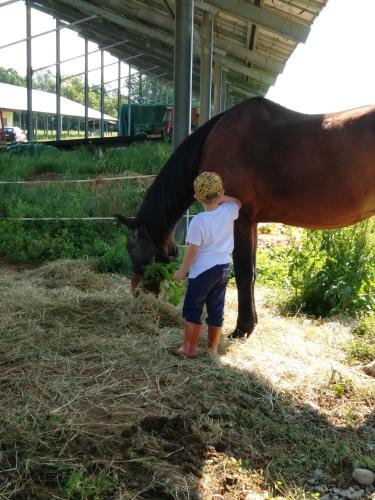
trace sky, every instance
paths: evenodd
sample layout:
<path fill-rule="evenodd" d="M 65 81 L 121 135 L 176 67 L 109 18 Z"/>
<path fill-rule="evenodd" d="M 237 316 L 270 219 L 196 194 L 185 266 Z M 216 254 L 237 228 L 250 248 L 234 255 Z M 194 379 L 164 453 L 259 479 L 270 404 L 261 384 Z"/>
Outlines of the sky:
<path fill-rule="evenodd" d="M 284 70 L 268 93 L 267 97 L 289 108 L 308 113 L 321 113 L 342 110 L 369 104 L 375 104 L 375 66 L 373 53 L 375 46 L 375 0 L 329 0 L 327 5 L 315 21 L 306 43 L 298 46 L 288 61 Z M 24 2 L 19 2 L 0 8 L 0 46 L 25 37 L 25 16 Z M 34 69 L 51 64 L 55 59 L 55 34 L 53 33 L 33 40 L 33 56 L 32 65 Z M 23 43 L 15 46 L 0 50 L 0 66 L 15 68 L 21 75 L 26 73 L 25 51 L 27 46 Z M 70 30 L 61 31 L 61 60 L 84 53 L 84 40 Z M 32 33 L 35 34 L 55 27 L 53 18 L 33 9 L 32 14 Z M 84 70 L 84 57 L 75 62 L 62 65 L 62 75 L 78 73 Z M 109 81 L 117 78 L 117 65 L 106 67 L 104 81 Z M 89 68 L 97 68 L 100 64 L 100 57 L 98 53 L 89 56 Z M 100 82 L 100 70 L 89 73 L 89 84 Z M 105 65 L 117 60 L 105 52 Z M 89 52 L 98 48 L 95 44 L 89 43 Z M 127 67 L 124 63 L 122 73 L 127 74 Z M 0 0 L 0 4 L 6 0 Z"/>

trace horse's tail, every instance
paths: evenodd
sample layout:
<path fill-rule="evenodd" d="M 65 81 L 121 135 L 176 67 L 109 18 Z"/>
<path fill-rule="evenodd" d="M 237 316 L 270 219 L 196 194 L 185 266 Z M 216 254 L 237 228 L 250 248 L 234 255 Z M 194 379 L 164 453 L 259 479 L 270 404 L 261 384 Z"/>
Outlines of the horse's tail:
<path fill-rule="evenodd" d="M 165 200 L 168 206 L 166 211 L 181 215 L 193 201 L 193 182 L 198 173 L 199 164 L 204 143 L 210 132 L 221 117 L 223 113 L 216 115 L 196 130 L 183 141 L 177 148 L 168 160 L 162 169 L 147 193 L 138 214 L 139 220 L 144 220 L 147 212 L 149 218 L 149 207 L 155 206 L 158 199 Z"/>

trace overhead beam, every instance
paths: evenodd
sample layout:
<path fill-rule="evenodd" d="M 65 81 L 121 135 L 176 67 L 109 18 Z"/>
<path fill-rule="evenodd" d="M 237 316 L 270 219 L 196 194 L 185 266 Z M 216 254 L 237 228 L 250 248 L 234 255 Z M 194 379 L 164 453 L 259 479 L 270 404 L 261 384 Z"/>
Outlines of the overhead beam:
<path fill-rule="evenodd" d="M 224 11 L 236 17 L 241 18 L 275 32 L 285 37 L 293 40 L 299 43 L 304 43 L 309 35 L 310 28 L 300 23 L 296 23 L 286 16 L 281 16 L 256 6 L 244 0 L 208 0 L 207 3 Z M 198 6 L 204 2 L 197 2 L 197 6 Z"/>
<path fill-rule="evenodd" d="M 112 13 L 102 8 L 92 4 L 85 0 L 60 0 L 63 4 L 69 5 L 86 13 L 93 13 L 114 24 L 137 33 L 139 33 L 149 38 L 151 38 L 174 47 L 174 38 L 170 35 L 138 22 L 126 18 Z"/>
<path fill-rule="evenodd" d="M 276 61 L 273 59 L 262 55 L 246 48 L 236 43 L 229 42 L 215 34 L 214 43 L 214 52 L 216 48 L 238 58 L 244 59 L 248 62 L 252 63 L 276 73 L 279 73 L 283 71 L 285 65 Z"/>
<path fill-rule="evenodd" d="M 240 74 L 242 74 L 256 80 L 262 84 L 267 85 L 273 85 L 277 78 L 268 76 L 260 71 L 244 66 L 229 59 L 224 57 L 220 57 L 218 58 L 225 67 Z"/>

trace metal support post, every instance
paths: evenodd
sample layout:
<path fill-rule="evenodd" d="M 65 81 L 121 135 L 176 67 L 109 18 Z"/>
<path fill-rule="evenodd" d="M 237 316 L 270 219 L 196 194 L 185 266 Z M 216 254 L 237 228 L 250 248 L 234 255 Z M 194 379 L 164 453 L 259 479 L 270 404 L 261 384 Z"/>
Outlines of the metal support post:
<path fill-rule="evenodd" d="M 84 96 L 85 116 L 84 127 L 85 139 L 87 139 L 89 134 L 88 112 L 88 40 L 85 36 L 85 61 L 84 82 Z"/>
<path fill-rule="evenodd" d="M 192 85 L 192 63 L 193 41 L 193 26 L 194 0 L 176 0 L 175 37 L 174 66 L 174 108 L 173 131 L 173 149 L 176 149 L 181 142 L 190 134 L 191 128 L 191 107 Z"/>
<path fill-rule="evenodd" d="M 222 67 L 221 78 L 221 83 L 220 102 L 220 112 L 224 111 L 226 108 L 226 103 L 227 85 L 226 80 L 227 80 L 226 76 L 226 72 L 225 72 Z"/>
<path fill-rule="evenodd" d="M 118 59 L 118 70 L 117 89 L 117 99 L 118 119 L 117 125 L 118 131 L 118 135 L 120 135 L 119 124 L 120 126 L 121 106 L 121 61 L 122 60 Z"/>
<path fill-rule="evenodd" d="M 222 78 L 222 66 L 218 59 L 215 59 L 214 74 L 214 115 L 218 114 L 220 111 L 220 98 L 221 94 Z"/>
<path fill-rule="evenodd" d="M 131 128 L 132 124 L 131 117 L 131 87 L 132 83 L 131 74 L 131 65 L 129 65 L 128 68 L 128 114 L 128 136 L 132 135 L 131 134 Z"/>
<path fill-rule="evenodd" d="M 139 100 L 138 100 L 140 104 L 143 104 L 143 95 L 142 74 L 140 71 L 139 76 Z"/>
<path fill-rule="evenodd" d="M 33 126 L 32 103 L 32 58 L 31 35 L 31 0 L 26 0 L 26 27 L 27 39 L 26 43 L 27 69 L 27 131 L 28 141 L 33 141 Z"/>
<path fill-rule="evenodd" d="M 60 42 L 60 19 L 56 19 L 56 140 L 61 140 L 61 63 Z"/>
<path fill-rule="evenodd" d="M 199 123 L 201 125 L 210 119 L 211 113 L 211 98 L 212 76 L 212 59 L 213 37 L 213 17 L 211 13 L 203 12 L 202 20 L 201 43 L 201 58 L 200 65 L 201 69 L 200 84 L 200 116 Z"/>
<path fill-rule="evenodd" d="M 100 122 L 100 137 L 104 137 L 104 52 L 105 51 L 101 50 L 101 82 L 100 103 L 100 111 L 101 115 Z"/>

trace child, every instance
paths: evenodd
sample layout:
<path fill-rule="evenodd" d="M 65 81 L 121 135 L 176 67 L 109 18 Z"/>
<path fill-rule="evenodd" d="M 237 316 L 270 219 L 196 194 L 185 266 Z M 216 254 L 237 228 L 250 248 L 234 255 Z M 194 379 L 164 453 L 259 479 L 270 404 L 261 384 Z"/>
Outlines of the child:
<path fill-rule="evenodd" d="M 183 346 L 175 350 L 175 354 L 185 357 L 194 357 L 196 353 L 196 347 L 202 327 L 201 317 L 204 303 L 207 309 L 208 339 L 208 351 L 217 352 L 223 324 L 225 293 L 230 271 L 231 254 L 234 246 L 234 220 L 238 218 L 241 202 L 235 198 L 224 195 L 223 185 L 220 176 L 212 172 L 203 172 L 194 180 L 194 197 L 203 203 L 205 211 L 194 217 L 190 223 L 186 239 L 187 247 L 181 267 L 174 275 L 174 279 L 178 282 L 182 281 L 190 269 L 188 285 L 183 307 L 183 317 L 185 322 Z"/>

